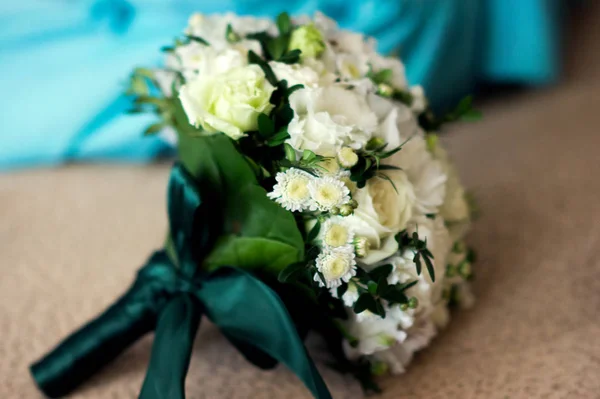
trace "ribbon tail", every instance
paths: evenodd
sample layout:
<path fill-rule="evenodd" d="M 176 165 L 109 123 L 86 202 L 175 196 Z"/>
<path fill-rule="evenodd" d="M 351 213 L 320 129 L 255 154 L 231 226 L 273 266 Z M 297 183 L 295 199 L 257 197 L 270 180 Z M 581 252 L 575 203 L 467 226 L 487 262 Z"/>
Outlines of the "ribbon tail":
<path fill-rule="evenodd" d="M 156 254 L 141 271 L 137 280 L 121 298 L 99 316 L 75 332 L 44 357 L 29 368 L 33 378 L 42 392 L 50 398 L 57 398 L 68 394 L 104 366 L 114 359 L 134 342 L 154 328 L 156 321 L 156 315 L 162 298 L 156 285 L 143 277 L 156 272 L 168 261 L 164 255 Z"/>
<path fill-rule="evenodd" d="M 184 293 L 173 298 L 161 312 L 157 325 L 149 367 L 138 399 L 185 399 L 184 385 L 189 365 L 194 338 L 199 327 L 202 306 L 195 297 Z"/>
<path fill-rule="evenodd" d="M 255 347 L 284 364 L 296 374 L 317 399 L 331 399 L 331 395 L 325 383 L 307 352 L 290 316 L 279 296 L 265 284 L 251 275 L 238 269 L 222 268 L 207 278 L 197 294 L 204 305 L 208 317 L 219 326 L 226 336 L 236 341 L 244 342 Z"/>

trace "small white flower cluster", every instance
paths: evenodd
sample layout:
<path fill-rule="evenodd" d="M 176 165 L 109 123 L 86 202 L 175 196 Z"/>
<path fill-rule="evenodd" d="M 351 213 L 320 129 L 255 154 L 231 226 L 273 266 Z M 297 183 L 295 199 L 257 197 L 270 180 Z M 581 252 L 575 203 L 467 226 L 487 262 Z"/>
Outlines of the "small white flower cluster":
<path fill-rule="evenodd" d="M 288 86 L 303 85 L 289 96 L 289 107 L 293 114 L 285 131 L 290 135 L 284 142 L 296 153 L 317 155 L 319 162 L 308 166 L 298 162 L 282 166 L 275 175 L 276 183 L 267 195 L 288 211 L 302 213 L 308 220 L 307 231 L 320 224 L 319 232 L 311 244 L 321 248 L 314 261 L 314 280 L 337 297 L 338 287 L 346 287 L 341 299 L 348 308 L 349 319 L 344 323 L 348 334 L 358 340 L 358 346 L 347 345 L 348 356 L 368 356 L 372 361 L 384 364 L 392 371 L 401 373 L 415 351 L 426 345 L 448 318 L 447 304 L 452 300 L 467 304 L 472 301 L 467 282 L 471 267 L 461 241 L 469 225 L 469 208 L 457 174 L 440 145 L 419 126 L 418 115 L 428 106 L 422 88 L 409 86 L 400 59 L 378 55 L 374 41 L 356 33 L 340 30 L 335 22 L 319 13 L 312 18 L 302 17 L 294 20 L 288 50 L 301 50 L 299 61 L 291 63 L 269 58 L 266 63 L 279 81 L 286 79 Z M 276 36 L 277 28 L 272 21 L 263 19 L 196 15 L 191 18 L 186 34 L 204 39 L 205 43 L 194 41 L 181 45 L 168 55 L 168 69 L 175 75 L 184 77 L 178 95 L 190 123 L 210 134 L 222 132 L 237 140 L 258 129 L 258 116 L 272 112 L 271 96 L 276 89 L 260 67 L 247 61 L 250 50 L 264 58 L 263 49 L 250 33 L 263 32 Z M 382 265 L 393 265 L 387 283 L 393 287 L 417 281 L 405 293 L 411 300 L 402 304 L 383 301 L 385 318 L 366 310 L 357 314 L 350 310 L 365 290 L 358 279 L 359 269 L 367 273 Z M 416 233 L 432 255 L 436 278 L 435 283 L 427 272 L 417 273 L 414 248 L 400 248 L 396 237 L 400 232 Z M 357 172 L 373 171 L 361 185 L 357 185 Z M 164 72 L 163 91 L 171 90 L 172 83 Z M 381 155 L 401 146 L 401 151 Z"/>

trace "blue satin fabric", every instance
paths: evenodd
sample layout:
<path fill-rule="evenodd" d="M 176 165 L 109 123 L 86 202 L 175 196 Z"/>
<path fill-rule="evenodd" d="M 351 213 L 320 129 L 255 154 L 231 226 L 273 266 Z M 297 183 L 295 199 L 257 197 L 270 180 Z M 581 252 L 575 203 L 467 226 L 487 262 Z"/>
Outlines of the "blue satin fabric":
<path fill-rule="evenodd" d="M 158 49 L 181 32 L 191 12 L 200 11 L 207 13 L 230 11 L 242 14 L 274 16 L 285 9 L 292 14 L 310 13 L 320 10 L 338 20 L 342 26 L 376 36 L 382 52 L 398 50 L 406 64 L 409 81 L 424 85 L 434 107 L 442 108 L 474 89 L 477 82 L 513 82 L 538 85 L 554 82 L 558 75 L 558 56 L 560 0 L 274 0 L 269 2 L 262 0 L 20 0 L 1 2 L 0 14 L 0 170 L 26 166 L 51 165 L 68 161 L 89 160 L 145 161 L 171 150 L 160 138 L 141 138 L 141 130 L 153 120 L 151 115 L 132 116 L 122 114 L 131 104 L 122 94 L 129 71 L 136 66 L 159 65 L 162 57 Z"/>

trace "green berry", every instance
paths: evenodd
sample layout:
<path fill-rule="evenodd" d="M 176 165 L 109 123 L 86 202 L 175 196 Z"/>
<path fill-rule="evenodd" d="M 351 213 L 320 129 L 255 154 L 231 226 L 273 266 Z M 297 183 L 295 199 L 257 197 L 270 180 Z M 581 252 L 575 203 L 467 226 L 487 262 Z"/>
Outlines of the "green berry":
<path fill-rule="evenodd" d="M 408 303 L 408 307 L 412 309 L 416 309 L 417 308 L 419 303 L 418 304 L 418 299 L 415 297 L 410 297 Z"/>
<path fill-rule="evenodd" d="M 342 216 L 348 216 L 352 214 L 354 210 L 354 208 L 348 204 L 345 204 L 340 207 L 339 212 Z"/>

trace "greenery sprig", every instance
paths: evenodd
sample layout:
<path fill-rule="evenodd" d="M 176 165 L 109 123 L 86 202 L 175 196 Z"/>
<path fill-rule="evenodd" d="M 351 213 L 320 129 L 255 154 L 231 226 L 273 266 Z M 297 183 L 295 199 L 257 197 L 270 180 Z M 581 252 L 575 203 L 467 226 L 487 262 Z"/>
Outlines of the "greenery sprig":
<path fill-rule="evenodd" d="M 415 262 L 417 274 L 420 275 L 422 270 L 422 262 L 424 262 L 432 281 L 435 282 L 435 269 L 433 263 L 434 256 L 427 247 L 427 240 L 420 240 L 417 232 L 413 232 L 411 236 L 406 230 L 396 234 L 395 238 L 399 245 L 399 248 L 401 252 L 407 249 L 412 250 L 414 254 L 413 261 Z"/>

